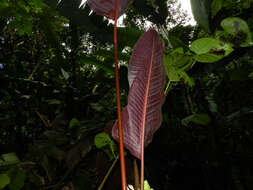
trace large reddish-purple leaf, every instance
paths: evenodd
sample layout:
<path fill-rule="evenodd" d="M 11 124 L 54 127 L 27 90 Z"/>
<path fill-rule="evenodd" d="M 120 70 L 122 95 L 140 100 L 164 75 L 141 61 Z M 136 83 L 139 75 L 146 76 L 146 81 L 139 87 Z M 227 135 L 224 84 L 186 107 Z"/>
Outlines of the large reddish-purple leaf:
<path fill-rule="evenodd" d="M 150 30 L 143 34 L 135 46 L 129 63 L 128 74 L 130 89 L 128 97 L 128 104 L 122 112 L 122 122 L 123 130 L 124 146 L 135 156 L 141 160 L 141 141 L 144 134 L 144 146 L 146 147 L 152 140 L 154 132 L 160 127 L 162 120 L 162 114 L 161 109 L 164 99 L 164 94 L 163 90 L 165 83 L 165 71 L 163 63 L 163 48 L 161 39 L 155 30 Z M 118 132 L 118 123 L 116 120 L 112 132 L 112 136 L 117 140 L 119 139 Z"/>
<path fill-rule="evenodd" d="M 88 0 L 87 2 L 90 8 L 98 14 L 101 15 L 105 16 L 111 19 L 114 19 L 115 15 L 115 6 L 116 0 Z M 123 14 L 124 14 L 126 10 L 131 2 L 131 0 L 120 0 L 119 10 L 118 17 L 119 17 Z"/>

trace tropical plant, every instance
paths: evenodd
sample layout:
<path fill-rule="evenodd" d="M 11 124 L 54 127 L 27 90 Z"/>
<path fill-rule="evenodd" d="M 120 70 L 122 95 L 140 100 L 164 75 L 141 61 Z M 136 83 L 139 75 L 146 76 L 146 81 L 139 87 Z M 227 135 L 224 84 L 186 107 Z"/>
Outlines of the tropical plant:
<path fill-rule="evenodd" d="M 185 26 L 184 13 L 175 7 L 176 0 L 157 0 L 119 1 L 113 0 L 103 1 L 89 0 L 85 5 L 79 0 L 68 1 L 28 0 L 14 1 L 0 1 L 0 123 L 0 189 L 98 189 L 119 189 L 122 185 L 126 190 L 130 185 L 150 189 L 143 175 L 154 189 L 163 189 L 182 190 L 186 189 L 203 190 L 231 189 L 240 190 L 252 189 L 252 113 L 253 106 L 252 91 L 252 78 L 253 66 L 252 57 L 253 5 L 252 1 L 213 0 L 191 0 L 194 17 L 197 22 L 197 26 Z M 123 25 L 117 26 L 117 21 L 112 25 L 108 18 L 117 20 L 121 16 Z M 123 136 L 118 135 L 118 127 L 121 120 Z M 141 167 L 141 180 L 139 180 L 138 167 Z M 120 142 L 120 149 L 113 138 Z M 121 160 L 122 168 L 116 163 Z M 121 113 L 120 104 L 125 108 Z M 121 118 L 115 119 L 117 114 Z"/>

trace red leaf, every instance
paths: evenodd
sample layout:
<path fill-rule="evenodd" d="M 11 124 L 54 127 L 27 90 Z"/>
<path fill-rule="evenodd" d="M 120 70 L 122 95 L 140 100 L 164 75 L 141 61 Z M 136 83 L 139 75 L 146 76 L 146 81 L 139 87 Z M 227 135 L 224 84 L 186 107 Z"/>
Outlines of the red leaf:
<path fill-rule="evenodd" d="M 163 48 L 161 39 L 155 30 L 150 30 L 142 35 L 135 47 L 129 64 L 128 77 L 130 88 L 128 99 L 128 104 L 122 113 L 122 119 L 124 146 L 135 156 L 141 160 L 141 138 L 144 136 L 144 146 L 147 146 L 152 140 L 154 132 L 160 127 L 162 120 L 161 108 L 163 103 L 164 97 L 163 89 L 165 84 L 165 71 L 163 63 Z M 117 140 L 119 139 L 118 134 L 118 123 L 116 120 L 112 132 L 112 136 Z M 145 137 L 144 135 L 145 130 Z"/>
<path fill-rule="evenodd" d="M 105 16 L 111 19 L 114 19 L 115 15 L 115 6 L 116 0 L 88 0 L 87 2 L 90 8 L 98 14 L 101 15 Z M 129 5 L 131 1 L 132 0 L 120 0 L 119 11 L 118 17 L 119 17 L 123 14 L 124 14 Z"/>

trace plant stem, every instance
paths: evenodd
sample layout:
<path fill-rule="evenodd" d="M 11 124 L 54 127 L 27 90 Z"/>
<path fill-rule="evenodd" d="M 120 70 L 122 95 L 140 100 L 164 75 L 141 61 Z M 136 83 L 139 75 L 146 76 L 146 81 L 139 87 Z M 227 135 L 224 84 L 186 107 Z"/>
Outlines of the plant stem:
<path fill-rule="evenodd" d="M 164 93 L 166 97 L 169 91 L 170 91 L 170 87 L 171 81 L 169 80 L 166 87 L 165 92 Z"/>
<path fill-rule="evenodd" d="M 139 178 L 139 174 L 138 167 L 136 159 L 133 160 L 134 175 L 134 189 L 137 190 L 139 189 L 139 181 L 140 183 Z"/>
<path fill-rule="evenodd" d="M 118 13 L 120 2 L 120 0 L 116 0 L 115 8 L 115 12 L 114 35 L 114 40 L 115 58 L 115 73 L 117 98 L 117 104 L 118 122 L 118 130 L 119 136 L 120 158 L 121 172 L 122 190 L 127 190 L 126 174 L 125 165 L 124 151 L 123 136 L 122 122 L 121 115 L 120 95 L 119 79 L 118 66 L 118 61 L 117 42 L 117 25 Z"/>
<path fill-rule="evenodd" d="M 98 190 L 102 190 L 103 187 L 105 183 L 110 175 L 110 174 L 112 171 L 112 170 L 114 167 L 119 157 L 120 156 L 117 156 L 109 169 L 106 174 L 103 180 L 98 188 Z"/>

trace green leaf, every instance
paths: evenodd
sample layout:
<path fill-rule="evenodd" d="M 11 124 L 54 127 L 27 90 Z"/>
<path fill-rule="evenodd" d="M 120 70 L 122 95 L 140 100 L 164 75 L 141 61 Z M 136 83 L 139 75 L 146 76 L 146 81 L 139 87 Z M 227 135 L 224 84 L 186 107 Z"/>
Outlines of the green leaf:
<path fill-rule="evenodd" d="M 223 0 L 213 0 L 211 6 L 212 17 L 213 17 L 219 12 L 223 5 Z"/>
<path fill-rule="evenodd" d="M 181 48 L 177 48 L 174 50 L 169 54 L 164 56 L 164 62 L 167 76 L 168 76 L 170 82 L 179 82 L 182 78 L 188 85 L 193 86 L 194 84 L 194 83 L 193 79 L 189 77 L 189 75 L 184 71 L 189 68 L 191 68 L 190 67 L 192 63 L 192 56 L 185 54 L 183 48 L 179 47 Z"/>
<path fill-rule="evenodd" d="M 102 149 L 103 149 L 103 150 L 109 157 L 110 159 L 117 157 L 115 156 L 115 152 L 114 145 L 115 147 L 113 140 L 111 140 L 110 136 L 106 133 L 102 132 L 102 133 L 97 134 L 94 139 L 94 143 L 97 148 Z"/>
<path fill-rule="evenodd" d="M 80 122 L 75 118 L 74 118 L 70 121 L 69 126 L 71 128 L 72 128 L 76 126 L 80 126 Z"/>
<path fill-rule="evenodd" d="M 144 190 L 151 190 L 151 188 L 147 180 L 145 180 L 144 183 Z M 137 189 L 140 190 L 140 188 Z"/>
<path fill-rule="evenodd" d="M 191 0 L 191 6 L 193 15 L 198 24 L 206 30 L 207 32 L 211 32 L 209 23 L 210 7 L 210 0 Z"/>
<path fill-rule="evenodd" d="M 26 174 L 25 171 L 24 171 L 20 169 L 15 169 L 15 170 L 11 172 L 10 177 L 11 175 L 11 183 L 9 185 L 9 189 L 12 190 L 19 190 L 24 186 L 24 182 L 26 178 Z"/>
<path fill-rule="evenodd" d="M 111 144 L 112 140 L 111 139 L 107 133 L 102 132 L 102 133 L 97 134 L 95 137 L 94 142 L 96 147 L 100 149 L 106 146 Z"/>
<path fill-rule="evenodd" d="M 145 180 L 144 183 L 144 190 L 151 190 L 151 187 L 149 185 L 147 180 Z"/>
<path fill-rule="evenodd" d="M 194 79 L 188 75 L 185 71 L 180 71 L 178 72 L 179 74 L 186 84 L 187 84 L 191 87 L 193 87 L 195 84 Z"/>
<path fill-rule="evenodd" d="M 8 175 L 6 174 L 0 174 L 0 189 L 2 189 L 7 185 L 10 183 L 10 179 Z"/>
<path fill-rule="evenodd" d="M 202 113 L 200 114 L 194 114 L 187 117 L 182 120 L 182 124 L 186 126 L 191 122 L 201 125 L 208 125 L 211 120 L 211 119 L 208 114 Z"/>
<path fill-rule="evenodd" d="M 0 167 L 3 166 L 7 166 L 16 164 L 20 162 L 19 158 L 17 157 L 16 153 L 8 153 L 6 154 L 2 154 L 0 160 Z"/>
<path fill-rule="evenodd" d="M 230 39 L 231 43 L 235 43 L 235 42 L 241 46 L 242 47 L 252 46 L 253 45 L 252 38 L 247 22 L 240 18 L 236 17 L 230 17 L 223 20 L 222 19 L 221 25 L 225 32 L 228 34 L 232 35 L 232 38 Z"/>
<path fill-rule="evenodd" d="M 219 46 L 220 42 L 220 40 L 213 38 L 200 38 L 202 39 L 198 39 L 194 41 L 193 41 L 190 47 L 190 50 L 199 55 L 202 54 L 208 53 L 211 49 Z"/>
<path fill-rule="evenodd" d="M 226 43 L 214 38 L 202 38 L 194 41 L 192 43 L 190 47 L 190 50 L 197 54 L 195 57 L 196 60 L 200 62 L 206 63 L 210 63 L 215 62 L 230 54 L 233 50 L 232 46 L 230 44 Z"/>
<path fill-rule="evenodd" d="M 224 57 L 225 56 L 219 55 L 218 55 L 207 53 L 208 54 L 204 54 L 195 56 L 195 58 L 198 62 L 205 63 L 213 63 L 218 61 Z"/>

